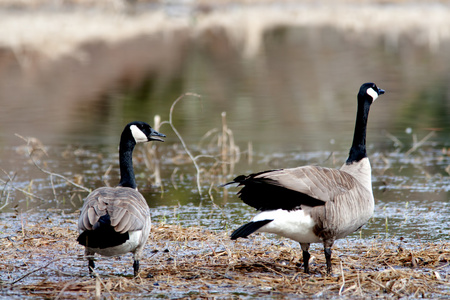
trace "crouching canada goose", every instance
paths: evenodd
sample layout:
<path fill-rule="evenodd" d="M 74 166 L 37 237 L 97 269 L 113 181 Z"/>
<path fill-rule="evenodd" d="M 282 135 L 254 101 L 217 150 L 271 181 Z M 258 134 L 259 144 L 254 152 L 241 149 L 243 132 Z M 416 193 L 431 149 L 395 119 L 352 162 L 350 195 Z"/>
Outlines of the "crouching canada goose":
<path fill-rule="evenodd" d="M 234 231 L 231 236 L 232 240 L 242 237 L 246 237 L 255 231 L 273 233 L 292 239 L 300 243 L 303 253 L 304 272 L 309 273 L 309 251 L 310 243 L 323 243 L 328 275 L 331 273 L 331 248 L 335 240 L 346 236 L 362 227 L 372 215 L 374 210 L 374 201 L 371 182 L 371 168 L 366 153 L 366 128 L 370 105 L 385 91 L 380 89 L 373 83 L 366 83 L 361 86 L 357 96 L 358 104 L 353 142 L 346 162 L 339 170 L 315 166 L 305 166 L 301 167 L 266 171 L 246 176 L 241 175 L 225 185 L 236 183 L 244 187 L 237 193 L 243 202 L 261 211 L 253 220 Z"/>
<path fill-rule="evenodd" d="M 95 190 L 88 195 L 84 202 L 78 222 L 78 229 L 80 234 L 77 240 L 81 245 L 85 246 L 85 254 L 88 260 L 89 273 L 95 268 L 93 257 L 95 253 L 106 256 L 118 256 L 129 252 L 133 253 L 133 260 L 134 276 L 137 276 L 139 269 L 139 261 L 150 232 L 151 223 L 149 207 L 145 199 L 137 190 L 132 161 L 132 153 L 136 144 L 151 141 L 163 141 L 164 134 L 158 133 L 145 122 L 133 122 L 126 125 L 121 136 L 119 148 L 120 176 L 120 184 L 116 187 L 102 187 Z"/>

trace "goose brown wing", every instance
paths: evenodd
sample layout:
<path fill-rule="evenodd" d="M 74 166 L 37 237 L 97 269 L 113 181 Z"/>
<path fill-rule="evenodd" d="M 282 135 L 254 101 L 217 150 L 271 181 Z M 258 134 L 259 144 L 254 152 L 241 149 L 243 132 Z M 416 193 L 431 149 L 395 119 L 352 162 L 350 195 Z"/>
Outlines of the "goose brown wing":
<path fill-rule="evenodd" d="M 79 218 L 78 225 L 79 231 L 91 230 L 95 229 L 100 218 L 105 215 L 109 215 L 110 221 L 116 232 L 123 233 L 130 231 L 142 230 L 146 222 L 150 215 L 148 205 L 142 195 L 134 189 L 125 187 L 112 188 L 106 187 L 97 189 L 90 194 L 86 199 Z"/>
<path fill-rule="evenodd" d="M 335 199 L 339 195 L 349 192 L 356 184 L 355 179 L 347 173 L 338 170 L 313 166 L 306 166 L 297 168 L 273 170 L 254 174 L 246 176 L 237 176 L 233 182 L 245 186 L 237 193 L 243 202 L 259 210 L 264 210 L 283 209 L 290 210 L 298 208 L 302 205 L 313 207 L 323 205 L 328 201 Z"/>

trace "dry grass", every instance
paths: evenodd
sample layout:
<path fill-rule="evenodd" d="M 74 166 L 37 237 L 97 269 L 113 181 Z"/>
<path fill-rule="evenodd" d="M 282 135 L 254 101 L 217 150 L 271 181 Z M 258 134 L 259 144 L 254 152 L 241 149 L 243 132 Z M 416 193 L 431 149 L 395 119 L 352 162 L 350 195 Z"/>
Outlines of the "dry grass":
<path fill-rule="evenodd" d="M 320 247 L 312 251 L 311 275 L 304 274 L 299 263 L 300 251 L 296 244 L 288 240 L 271 240 L 262 235 L 255 235 L 249 240 L 229 241 L 228 232 L 214 232 L 198 227 L 185 228 L 178 226 L 164 224 L 154 225 L 146 252 L 146 256 L 141 262 L 142 270 L 139 278 L 132 279 L 132 264 L 129 255 L 122 258 L 100 258 L 96 264 L 98 277 L 88 277 L 86 263 L 82 257 L 83 250 L 75 241 L 76 237 L 75 226 L 76 214 L 66 216 L 52 212 L 46 220 L 35 222 L 28 221 L 25 215 L 9 215 L 8 226 L 2 224 L 0 246 L 2 257 L 0 264 L 2 295 L 23 297 L 80 298 L 106 298 L 117 299 L 144 296 L 167 298 L 222 298 L 256 296 L 279 297 L 312 296 L 335 297 L 339 295 L 350 297 L 450 297 L 450 242 L 421 244 L 410 247 L 402 242 L 378 240 L 364 240 L 340 243 L 334 248 L 332 276 L 325 276 L 325 261 Z"/>

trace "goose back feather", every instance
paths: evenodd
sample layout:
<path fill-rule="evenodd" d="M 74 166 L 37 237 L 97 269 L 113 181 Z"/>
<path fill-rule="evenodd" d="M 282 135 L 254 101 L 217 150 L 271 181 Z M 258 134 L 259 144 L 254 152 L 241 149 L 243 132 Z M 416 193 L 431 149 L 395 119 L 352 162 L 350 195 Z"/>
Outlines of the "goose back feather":
<path fill-rule="evenodd" d="M 79 218 L 78 227 L 80 233 L 86 230 L 92 230 L 102 216 L 108 215 L 110 219 L 110 224 L 116 232 L 123 233 L 130 231 L 142 230 L 149 221 L 150 215 L 148 204 L 143 196 L 135 189 L 119 187 L 104 187 L 96 189 L 86 199 Z"/>

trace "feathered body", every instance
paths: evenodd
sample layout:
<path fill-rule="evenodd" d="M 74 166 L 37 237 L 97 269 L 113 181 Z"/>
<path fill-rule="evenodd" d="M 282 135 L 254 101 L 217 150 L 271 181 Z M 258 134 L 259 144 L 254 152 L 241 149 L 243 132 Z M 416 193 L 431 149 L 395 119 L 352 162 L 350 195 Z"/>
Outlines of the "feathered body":
<path fill-rule="evenodd" d="M 249 175 L 238 184 L 245 186 L 237 193 L 243 202 L 261 211 L 252 221 L 271 219 L 274 215 L 273 221 L 264 226 L 264 231 L 279 234 L 299 242 L 312 243 L 325 240 L 342 238 L 353 232 L 366 223 L 373 213 L 374 203 L 370 180 L 370 164 L 367 158 L 357 163 L 362 166 L 356 170 L 350 169 L 353 174 L 345 171 L 347 164 L 339 170 L 314 166 L 306 166 L 295 168 L 275 170 Z M 306 230 L 297 230 L 302 227 Z M 278 224 L 278 220 L 283 224 Z M 288 233 L 283 231 L 293 231 Z"/>
<path fill-rule="evenodd" d="M 89 256 L 95 253 L 106 256 L 115 256 L 132 252 L 138 261 L 141 256 L 143 248 L 148 238 L 151 227 L 151 220 L 149 207 L 145 199 L 137 190 L 126 187 L 102 187 L 92 192 L 86 199 L 79 219 L 78 226 L 80 234 L 79 240 L 86 248 Z"/>
<path fill-rule="evenodd" d="M 160 137 L 166 136 L 157 132 L 144 122 L 132 122 L 126 126 L 121 136 L 119 151 L 120 170 L 121 176 L 119 187 L 102 187 L 95 190 L 86 197 L 78 221 L 78 230 L 80 234 L 77 240 L 81 245 L 85 246 L 85 254 L 88 259 L 90 273 L 95 267 L 93 259 L 95 253 L 105 256 L 116 256 L 132 252 L 134 261 L 134 275 L 137 276 L 139 268 L 139 262 L 150 232 L 151 224 L 150 209 L 144 197 L 137 191 L 132 162 L 132 153 L 136 143 L 151 141 L 163 141 Z"/>
<path fill-rule="evenodd" d="M 246 176 L 242 175 L 237 177 L 231 182 L 226 184 L 236 183 L 243 188 L 237 193 L 243 202 L 261 211 L 252 221 L 240 227 L 232 233 L 231 238 L 246 237 L 255 231 L 273 233 L 292 239 L 300 243 L 302 248 L 305 272 L 309 272 L 308 261 L 310 256 L 308 251 L 310 243 L 323 243 L 327 262 L 327 272 L 331 273 L 331 247 L 336 239 L 342 238 L 361 228 L 372 216 L 374 209 L 374 200 L 372 191 L 370 162 L 366 155 L 365 140 L 367 119 L 370 106 L 377 97 L 385 92 L 372 83 L 362 85 L 358 94 L 358 108 L 353 143 L 346 163 L 339 169 L 334 169 L 315 166 L 305 166 L 294 168 L 265 171 Z"/>

